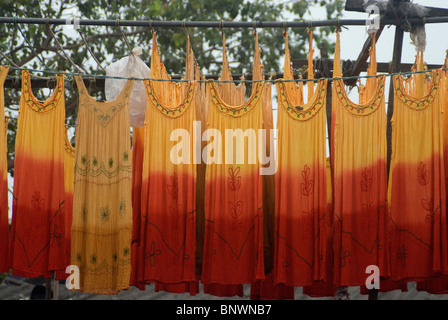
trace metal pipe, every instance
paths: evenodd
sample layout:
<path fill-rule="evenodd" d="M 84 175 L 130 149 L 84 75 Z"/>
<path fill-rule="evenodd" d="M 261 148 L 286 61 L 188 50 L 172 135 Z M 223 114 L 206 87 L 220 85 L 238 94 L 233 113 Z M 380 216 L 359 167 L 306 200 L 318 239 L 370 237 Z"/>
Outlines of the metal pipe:
<path fill-rule="evenodd" d="M 119 25 L 123 27 L 145 27 L 180 28 L 188 27 L 211 28 L 300 28 L 313 27 L 336 26 L 364 26 L 371 20 L 357 19 L 338 19 L 334 20 L 300 21 L 261 21 L 245 22 L 223 21 L 166 21 L 144 20 L 119 20 Z M 73 25 L 74 21 L 72 18 L 66 19 L 27 18 L 13 17 L 0 17 L 0 23 L 12 23 L 32 24 L 69 25 Z M 81 19 L 77 20 L 78 25 L 99 26 L 116 26 L 118 20 L 102 20 Z M 432 17 L 409 19 L 409 22 L 413 24 L 432 23 L 448 23 L 448 15 L 441 17 Z M 388 18 L 380 21 L 380 25 L 396 25 L 396 20 Z"/>

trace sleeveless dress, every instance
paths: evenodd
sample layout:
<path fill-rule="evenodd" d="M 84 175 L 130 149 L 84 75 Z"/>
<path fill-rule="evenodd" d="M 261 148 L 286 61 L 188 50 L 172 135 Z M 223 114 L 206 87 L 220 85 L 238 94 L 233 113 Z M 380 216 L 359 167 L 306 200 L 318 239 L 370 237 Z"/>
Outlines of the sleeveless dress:
<path fill-rule="evenodd" d="M 5 119 L 4 96 L 4 83 L 9 70 L 9 66 L 0 67 L 0 123 L 4 125 L 3 129 L 0 125 L 0 178 L 1 176 L 0 185 L 0 272 L 9 272 L 9 261 L 8 257 L 9 237 L 9 227 L 8 184 L 7 159 L 7 120 Z"/>
<path fill-rule="evenodd" d="M 79 75 L 75 75 L 79 93 L 79 106 L 76 133 L 76 142 L 74 176 L 73 220 L 72 226 L 71 253 L 71 264 L 79 267 L 80 275 L 80 291 L 89 293 L 104 294 L 115 294 L 124 289 L 128 289 L 130 281 L 131 261 L 132 201 L 132 160 L 130 134 L 129 105 L 129 99 L 133 84 L 133 80 L 129 80 L 115 101 L 99 102 L 89 95 L 82 79 Z"/>
<path fill-rule="evenodd" d="M 58 74 L 56 87 L 48 100 L 44 101 L 37 100 L 32 91 L 29 71 L 22 70 L 22 94 L 20 102 L 18 123 L 15 147 L 14 194 L 11 233 L 10 261 L 13 274 L 27 278 L 42 277 L 50 278 L 54 271 L 65 269 L 66 241 L 65 227 L 66 203 L 64 188 L 64 161 L 65 125 L 64 74 Z"/>
<path fill-rule="evenodd" d="M 417 282 L 417 291 L 425 291 L 434 294 L 448 294 L 448 275 L 441 275 L 432 277 L 430 279 Z M 442 89 L 440 93 L 441 97 L 443 112 L 443 127 L 447 129 L 448 121 L 448 96 L 447 92 L 448 88 L 448 70 L 443 70 L 441 74 L 441 81 L 440 85 Z M 444 143 L 444 152 L 443 156 L 444 160 L 445 180 L 445 186 L 447 185 L 448 179 L 448 158 L 447 154 L 448 150 L 448 137 L 444 129 Z M 423 69 L 423 53 L 418 52 L 421 55 L 417 55 L 416 69 L 421 70 Z M 431 83 L 431 78 L 425 78 L 425 85 L 426 89 L 425 93 L 427 95 L 428 87 Z M 447 68 L 448 64 L 448 49 L 447 52 L 444 63 L 444 68 Z M 423 75 L 427 75 L 424 72 Z"/>
<path fill-rule="evenodd" d="M 415 77 L 410 85 L 415 86 L 411 92 L 407 92 L 405 80 L 399 75 L 393 77 L 394 91 L 394 113 L 392 121 L 392 144 L 393 150 L 391 162 L 388 193 L 390 208 L 390 224 L 391 246 L 390 250 L 391 278 L 397 281 L 411 281 L 428 279 L 437 276 L 446 275 L 448 270 L 445 171 L 443 153 L 444 140 L 443 111 L 443 103 L 442 70 L 438 69 L 429 73 L 432 79 L 430 83 L 425 83 L 424 79 Z"/>
<path fill-rule="evenodd" d="M 209 84 L 211 103 L 208 118 L 208 127 L 209 131 L 206 136 L 207 141 L 221 138 L 221 144 L 215 140 L 209 143 L 203 151 L 207 160 L 205 199 L 205 219 L 204 261 L 201 280 L 204 284 L 235 285 L 249 284 L 258 279 L 264 279 L 263 236 L 262 179 L 259 173 L 260 165 L 257 155 L 258 137 L 258 130 L 262 128 L 262 119 L 261 100 L 263 89 L 263 82 L 254 83 L 251 96 L 245 104 L 238 106 L 231 106 L 223 102 L 215 83 L 212 80 Z M 241 139 L 244 145 L 235 147 L 229 144 L 230 138 L 225 142 L 225 129 L 232 130 L 240 129 L 249 135 L 247 144 Z"/>
<path fill-rule="evenodd" d="M 326 139 L 326 116 L 325 112 L 327 81 L 323 80 L 319 81 L 316 88 L 312 87 L 312 95 L 306 104 L 295 104 L 301 97 L 296 95 L 298 86 L 293 82 L 283 82 L 281 78 L 276 83 L 279 104 L 277 125 L 278 131 L 278 167 L 275 184 L 275 211 L 276 215 L 275 228 L 276 233 L 274 273 L 275 282 L 293 286 L 311 286 L 314 281 L 324 280 L 326 272 L 326 229 L 324 223 L 324 219 L 327 214 Z M 286 57 L 285 66 L 285 74 L 290 74 L 290 65 Z M 296 137 L 302 137 L 299 143 L 295 143 Z M 286 56 L 289 56 L 289 50 L 286 50 Z"/>
<path fill-rule="evenodd" d="M 147 283 L 155 283 L 155 291 L 182 292 L 198 293 L 199 287 L 196 269 L 196 164 L 193 160 L 193 143 L 191 139 L 188 147 L 181 149 L 180 154 L 189 152 L 185 163 L 174 164 L 171 158 L 173 148 L 179 145 L 176 141 L 170 141 L 171 132 L 184 130 L 193 139 L 194 122 L 196 114 L 196 82 L 188 82 L 178 83 L 166 81 L 145 81 L 147 96 L 147 108 L 144 132 L 138 138 L 143 140 L 142 148 L 140 212 L 134 215 L 135 223 L 134 234 L 139 237 L 136 253 L 137 267 L 132 272 L 133 283 L 140 287 Z M 162 79 L 170 79 L 163 64 L 157 44 L 154 33 L 151 61 L 151 78 Z M 195 70 L 191 60 L 187 59 L 187 77 L 192 77 L 191 72 Z M 192 55 L 191 47 L 187 46 L 188 57 Z M 171 230 L 178 230 L 174 234 Z"/>
<path fill-rule="evenodd" d="M 384 87 L 385 77 L 376 78 L 370 78 L 360 97 L 360 104 L 356 104 L 349 99 L 345 90 L 343 80 L 335 80 L 333 86 L 333 109 L 334 125 L 332 136 L 334 151 L 334 175 L 333 179 L 334 197 L 334 281 L 337 286 L 360 286 L 365 284 L 367 266 L 374 265 L 379 266 L 382 276 L 388 276 L 387 251 L 387 168 L 386 115 L 384 97 Z M 369 71 L 372 76 L 376 72 L 373 58 Z M 340 64 L 338 54 L 334 62 Z M 373 57 L 374 49 L 370 55 Z"/>

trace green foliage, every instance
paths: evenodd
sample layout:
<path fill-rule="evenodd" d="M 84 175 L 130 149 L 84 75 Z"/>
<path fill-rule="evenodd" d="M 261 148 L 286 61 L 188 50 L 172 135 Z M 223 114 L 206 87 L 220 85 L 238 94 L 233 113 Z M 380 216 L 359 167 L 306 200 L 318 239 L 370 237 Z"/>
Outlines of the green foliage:
<path fill-rule="evenodd" d="M 239 0 L 206 1 L 200 0 L 104 1 L 80 0 L 42 1 L 37 5 L 33 0 L 0 0 L 0 10 L 3 16 L 16 17 L 59 18 L 66 19 L 77 5 L 81 19 L 138 20 L 148 20 L 148 27 L 122 27 L 131 46 L 141 46 L 144 53 L 142 58 L 149 66 L 150 62 L 151 38 L 149 21 L 285 21 L 311 19 L 311 13 L 317 8 L 326 10 L 327 19 L 333 19 L 341 16 L 343 0 L 308 1 L 304 0 L 293 1 L 259 0 L 255 1 Z M 72 60 L 91 74 L 105 74 L 94 61 L 77 32 L 70 26 L 61 26 L 0 24 L 0 50 L 18 66 L 41 70 L 46 69 L 36 56 L 37 53 L 52 71 L 78 72 L 64 56 L 47 28 L 51 28 L 56 37 Z M 222 41 L 220 28 L 154 28 L 163 58 L 169 74 L 183 74 L 185 69 L 186 31 L 190 36 L 191 44 L 198 62 L 204 74 L 216 74 L 220 72 L 222 60 Z M 104 67 L 128 54 L 128 48 L 118 27 L 90 26 L 81 26 L 81 31 L 98 61 Z M 224 32 L 230 65 L 234 74 L 252 73 L 254 46 L 253 30 L 224 28 Z M 276 72 L 283 72 L 284 42 L 283 29 L 259 28 L 258 33 L 265 73 Z M 308 36 L 304 28 L 290 28 L 289 32 L 291 59 L 306 59 L 308 47 Z M 76 86 L 67 81 L 66 104 L 72 106 L 67 109 L 67 123 L 74 125 L 76 121 L 77 103 Z M 335 46 L 326 40 L 334 28 L 313 28 L 315 47 L 322 41 L 327 43 L 329 53 L 333 52 Z M 5 90 L 5 104 L 11 110 L 17 109 L 20 96 L 19 89 Z M 9 126 L 9 158 L 14 159 L 14 140 L 16 121 L 11 118 Z M 23 31 L 25 37 L 31 43 L 32 49 L 22 36 L 18 27 Z M 20 76 L 20 71 L 11 70 L 9 75 Z M 11 64 L 0 55 L 1 65 Z M 37 96 L 46 97 L 45 93 L 36 92 Z M 99 92 L 100 98 L 104 98 Z"/>

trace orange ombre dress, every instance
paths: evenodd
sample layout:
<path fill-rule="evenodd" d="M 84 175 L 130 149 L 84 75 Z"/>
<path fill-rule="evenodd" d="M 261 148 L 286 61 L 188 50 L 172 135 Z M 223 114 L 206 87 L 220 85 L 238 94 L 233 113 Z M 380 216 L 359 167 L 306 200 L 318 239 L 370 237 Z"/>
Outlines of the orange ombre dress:
<path fill-rule="evenodd" d="M 52 277 L 52 272 L 65 269 L 66 265 L 66 251 L 65 216 L 66 208 L 64 180 L 65 107 L 64 94 L 64 74 L 58 74 L 56 87 L 48 101 L 38 101 L 32 92 L 30 76 L 28 70 L 22 70 L 22 94 L 20 102 L 18 124 L 15 146 L 15 163 L 13 213 L 11 231 L 10 262 L 13 274 L 28 278 L 41 277 Z"/>
<path fill-rule="evenodd" d="M 139 238 L 135 253 L 132 275 L 133 284 L 141 288 L 143 284 L 154 283 L 156 291 L 199 293 L 199 286 L 196 270 L 196 164 L 193 160 L 193 132 L 196 113 L 196 82 L 147 81 L 145 85 L 147 96 L 147 107 L 144 131 L 139 133 L 139 139 L 144 143 L 139 146 L 142 152 L 141 175 L 141 187 L 140 212 L 134 214 L 134 235 Z M 154 33 L 151 61 L 151 78 L 171 80 L 162 61 Z M 188 137 L 175 137 L 175 139 L 190 139 L 181 141 L 187 145 L 176 153 L 172 151 L 179 146 L 177 140 L 171 141 L 171 135 L 176 132 L 187 133 Z M 191 59 L 187 59 L 186 72 L 188 78 L 195 69 Z M 173 162 L 178 155 L 187 156 L 181 163 Z M 188 57 L 193 53 L 188 45 L 187 49 Z"/>
<path fill-rule="evenodd" d="M 417 290 L 422 291 L 426 291 L 430 293 L 437 294 L 448 294 L 448 276 L 444 275 L 439 276 L 431 277 L 430 279 L 417 282 Z M 443 119 L 444 123 L 442 127 L 447 128 L 448 122 L 448 71 L 443 69 L 441 76 L 441 83 L 440 83 L 442 90 L 440 90 L 443 112 Z M 448 149 L 448 137 L 445 131 L 444 136 L 444 153 L 443 155 L 444 159 L 445 181 L 445 187 L 448 182 L 448 155 L 447 157 Z M 417 69 L 421 70 L 423 63 L 423 57 L 417 56 L 418 60 L 417 61 Z M 448 68 L 448 50 L 447 50 L 444 64 L 444 68 Z M 426 81 L 425 86 L 427 86 L 430 81 Z M 422 73 L 425 75 L 429 73 Z M 430 80 L 429 78 L 424 80 Z"/>
<path fill-rule="evenodd" d="M 334 153 L 332 158 L 334 169 L 333 177 L 334 199 L 334 283 L 339 286 L 357 286 L 364 285 L 366 280 L 366 268 L 370 265 L 379 266 L 381 275 L 388 275 L 386 227 L 387 217 L 387 159 L 386 118 L 384 94 L 385 77 L 381 76 L 377 78 L 370 78 L 360 98 L 361 104 L 356 104 L 350 100 L 345 90 L 343 80 L 335 80 L 333 84 L 333 119 L 334 123 L 332 135 Z M 371 64 L 369 70 L 372 75 L 376 73 L 376 66 L 374 57 L 375 51 L 371 49 Z M 335 63 L 340 64 L 339 53 L 335 57 Z"/>
<path fill-rule="evenodd" d="M 4 83 L 9 70 L 9 66 L 0 67 L 0 123 L 4 124 L 4 128 L 0 128 L 0 175 L 1 179 L 0 182 L 0 272 L 9 272 L 8 254 L 9 240 L 9 222 L 8 189 L 7 155 L 7 122 L 5 118 L 4 99 Z"/>
<path fill-rule="evenodd" d="M 414 91 L 409 94 L 404 85 L 404 79 L 399 75 L 393 76 L 394 92 L 394 113 L 392 121 L 392 146 L 393 150 L 391 159 L 388 195 L 389 199 L 391 224 L 390 228 L 391 242 L 390 252 L 391 274 L 392 280 L 412 281 L 426 279 L 436 276 L 447 274 L 448 270 L 445 172 L 443 154 L 444 139 L 442 86 L 441 77 L 443 72 L 439 69 L 428 73 L 433 77 L 430 85 L 423 80 L 416 79 L 413 83 Z"/>
<path fill-rule="evenodd" d="M 238 106 L 232 106 L 224 103 L 214 82 L 208 82 L 211 98 L 208 116 L 208 130 L 205 134 L 205 138 L 210 141 L 202 152 L 207 162 L 205 193 L 205 228 L 204 257 L 201 281 L 206 285 L 212 284 L 227 285 L 239 285 L 251 283 L 258 279 L 264 279 L 262 184 L 262 177 L 259 173 L 260 165 L 258 158 L 258 130 L 262 128 L 262 118 L 261 99 L 264 86 L 262 82 L 254 83 L 252 94 L 245 104 Z M 241 136 L 233 139 L 231 134 L 240 129 Z M 241 137 L 244 133 L 248 134 L 247 138 Z M 235 144 L 235 140 L 243 143 L 239 145 Z"/>
<path fill-rule="evenodd" d="M 324 218 L 327 214 L 326 123 L 326 116 L 325 109 L 326 103 L 327 81 L 323 80 L 319 81 L 315 89 L 311 80 L 309 88 L 312 92 L 307 103 L 303 103 L 301 86 L 297 86 L 295 82 L 283 82 L 281 78 L 276 83 L 279 104 L 277 125 L 278 131 L 277 161 L 278 165 L 275 182 L 275 236 L 274 282 L 294 286 L 311 286 L 314 281 L 324 280 L 326 272 L 325 268 L 326 264 L 326 229 L 324 225 Z M 291 67 L 289 61 L 289 52 L 286 34 L 285 75 L 292 75 Z"/>
<path fill-rule="evenodd" d="M 80 275 L 80 291 L 99 294 L 116 294 L 121 290 L 129 288 L 131 267 L 132 198 L 132 163 L 129 110 L 129 100 L 134 80 L 128 80 L 119 96 L 113 101 L 99 102 L 89 95 L 82 79 L 79 75 L 75 75 L 79 93 L 79 104 L 76 137 L 74 180 L 73 215 L 71 248 L 71 264 L 79 267 Z"/>
<path fill-rule="evenodd" d="M 164 93 L 155 89 L 152 81 L 145 81 L 148 98 L 147 114 L 145 124 L 145 139 L 143 163 L 142 198 L 142 227 L 145 231 L 144 244 L 144 270 L 143 279 L 148 282 L 156 282 L 160 285 L 192 284 L 192 293 L 196 293 L 197 282 L 195 254 L 196 250 L 196 221 L 195 217 L 196 197 L 196 164 L 193 157 L 193 136 L 195 113 L 194 99 L 196 86 L 196 82 L 189 82 L 183 101 L 176 106 L 164 105 L 157 96 Z M 180 133 L 174 136 L 174 140 L 170 140 L 173 133 Z"/>

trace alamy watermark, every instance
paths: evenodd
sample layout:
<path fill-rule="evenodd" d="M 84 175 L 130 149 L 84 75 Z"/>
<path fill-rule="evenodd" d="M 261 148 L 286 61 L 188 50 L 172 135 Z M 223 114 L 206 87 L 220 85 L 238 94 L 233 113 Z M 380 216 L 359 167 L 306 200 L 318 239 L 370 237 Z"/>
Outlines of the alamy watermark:
<path fill-rule="evenodd" d="M 219 130 L 212 128 L 207 129 L 202 133 L 200 121 L 193 121 L 193 138 L 188 130 L 184 129 L 176 129 L 171 132 L 170 141 L 178 142 L 170 149 L 170 158 L 173 164 L 200 164 L 202 160 L 205 164 L 256 164 L 257 160 L 262 166 L 259 171 L 260 175 L 272 175 L 276 173 L 277 167 L 276 158 L 274 148 L 274 135 L 278 129 L 270 129 L 269 139 L 271 147 L 270 154 L 267 154 L 266 143 L 267 138 L 266 129 L 247 129 L 243 131 L 242 129 L 225 129 L 224 134 Z M 201 151 L 201 144 L 202 140 L 209 143 Z M 225 151 L 223 156 L 223 146 Z"/>
<path fill-rule="evenodd" d="M 372 34 L 377 32 L 380 28 L 380 11 L 379 7 L 373 4 L 369 5 L 365 8 L 365 9 L 368 14 L 369 14 L 369 18 L 366 20 L 367 32 L 368 34 Z"/>

